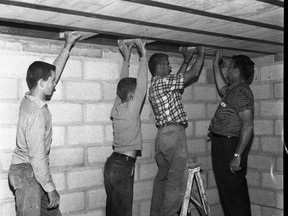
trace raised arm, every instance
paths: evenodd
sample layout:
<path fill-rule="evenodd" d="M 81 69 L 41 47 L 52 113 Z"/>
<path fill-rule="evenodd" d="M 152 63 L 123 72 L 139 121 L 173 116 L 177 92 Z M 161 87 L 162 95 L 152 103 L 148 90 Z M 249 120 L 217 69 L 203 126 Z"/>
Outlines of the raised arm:
<path fill-rule="evenodd" d="M 201 47 L 197 47 L 197 58 L 195 62 L 187 72 L 185 73 L 184 80 L 186 86 L 190 85 L 195 82 L 197 82 L 200 76 L 202 69 L 204 61 L 205 54 L 204 52 L 204 48 L 202 45 Z"/>
<path fill-rule="evenodd" d="M 118 40 L 118 43 L 119 49 L 122 55 L 123 59 L 122 66 L 120 74 L 120 76 L 119 80 L 121 80 L 121 79 L 129 76 L 129 63 L 131 55 L 132 43 L 129 47 L 122 41 L 124 40 Z"/>
<path fill-rule="evenodd" d="M 55 60 L 53 64 L 56 66 L 56 85 L 59 81 L 61 76 L 67 61 L 69 57 L 70 52 L 73 47 L 78 39 L 81 37 L 81 34 L 80 34 L 76 32 L 65 32 L 65 43 L 64 47 L 58 56 Z"/>
<path fill-rule="evenodd" d="M 220 66 L 221 63 L 223 58 L 222 56 L 222 52 L 220 51 L 216 51 L 214 60 L 213 61 L 213 69 L 215 82 L 218 93 L 221 98 L 222 98 L 228 86 L 226 81 L 223 75 L 223 73 Z"/>
<path fill-rule="evenodd" d="M 184 60 L 179 69 L 177 73 L 185 73 L 187 70 L 189 64 L 192 59 L 193 55 L 196 50 L 196 48 L 194 49 L 190 49 L 187 47 L 180 47 L 180 52 L 183 56 Z"/>

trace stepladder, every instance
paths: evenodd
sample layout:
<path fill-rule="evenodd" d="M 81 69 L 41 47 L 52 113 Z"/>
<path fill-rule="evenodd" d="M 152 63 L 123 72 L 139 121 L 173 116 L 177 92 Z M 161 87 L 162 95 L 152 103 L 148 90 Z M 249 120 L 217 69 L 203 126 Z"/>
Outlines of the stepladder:
<path fill-rule="evenodd" d="M 200 164 L 193 163 L 189 163 L 188 166 L 188 177 L 186 189 L 185 193 L 181 210 L 180 216 L 190 216 L 191 214 L 192 209 L 193 205 L 195 206 L 200 216 L 209 216 L 210 214 L 210 208 L 207 199 L 200 172 L 201 171 L 200 166 Z"/>

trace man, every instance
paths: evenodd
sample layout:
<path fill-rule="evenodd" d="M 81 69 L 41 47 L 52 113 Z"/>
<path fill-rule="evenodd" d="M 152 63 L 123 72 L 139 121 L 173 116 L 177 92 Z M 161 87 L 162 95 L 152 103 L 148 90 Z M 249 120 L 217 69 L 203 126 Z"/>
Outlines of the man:
<path fill-rule="evenodd" d="M 153 54 L 149 60 L 149 68 L 152 75 L 151 86 L 149 89 L 149 98 L 155 115 L 156 123 L 158 130 L 155 142 L 156 160 L 158 167 L 158 172 L 155 178 L 154 183 L 151 205 L 150 216 L 175 216 L 180 209 L 184 196 L 188 175 L 188 152 L 185 129 L 187 127 L 188 121 L 184 108 L 181 94 L 186 86 L 198 81 L 203 66 L 204 58 L 204 47 L 197 47 L 198 58 L 188 71 L 187 68 L 193 56 L 195 49 L 189 49 L 186 47 L 179 49 L 183 56 L 184 60 L 177 74 L 171 74 L 172 70 L 168 59 L 168 55 L 160 53 Z"/>
<path fill-rule="evenodd" d="M 228 70 L 226 80 L 223 75 L 220 65 L 222 61 L 222 53 L 217 50 L 213 63 L 213 68 L 216 86 L 219 94 L 222 99 L 211 122 L 209 129 L 212 147 L 212 163 L 216 182 L 219 193 L 220 200 L 225 216 L 247 216 L 251 215 L 250 198 L 249 199 L 248 188 L 246 178 L 248 154 L 252 139 L 253 129 L 254 97 L 249 85 L 252 81 L 254 76 L 254 63 L 249 57 L 242 55 L 232 56 L 232 61 Z"/>
<path fill-rule="evenodd" d="M 142 147 L 141 121 L 140 114 L 141 108 L 146 94 L 147 88 L 148 71 L 145 44 L 139 39 L 135 39 L 133 44 L 128 47 L 126 45 L 123 41 L 119 41 L 119 48 L 123 58 L 123 62 L 120 76 L 120 80 L 117 86 L 117 96 L 111 111 L 111 118 L 113 122 L 113 149 L 114 151 L 110 157 L 106 160 L 104 171 L 104 183 L 107 196 L 106 205 L 106 216 L 132 216 L 133 197 L 134 175 L 135 164 L 138 153 L 141 153 Z M 137 79 L 128 77 L 129 75 L 129 62 L 131 54 L 131 50 L 134 42 L 140 55 L 140 64 Z"/>
<path fill-rule="evenodd" d="M 37 61 L 31 64 L 28 69 L 26 79 L 27 84 L 30 91 L 26 93 L 20 105 L 19 118 L 17 127 L 16 146 L 12 158 L 11 165 L 9 171 L 9 181 L 15 193 L 16 206 L 17 216 L 38 216 L 42 215 L 61 216 L 59 208 L 60 197 L 53 182 L 49 167 L 49 155 L 52 139 L 52 128 L 51 115 L 44 99 L 51 96 L 55 90 L 55 87 L 59 80 L 69 56 L 70 51 L 76 42 L 82 35 L 74 32 L 65 33 L 66 42 L 64 47 L 59 55 L 52 65 L 41 61 Z"/>

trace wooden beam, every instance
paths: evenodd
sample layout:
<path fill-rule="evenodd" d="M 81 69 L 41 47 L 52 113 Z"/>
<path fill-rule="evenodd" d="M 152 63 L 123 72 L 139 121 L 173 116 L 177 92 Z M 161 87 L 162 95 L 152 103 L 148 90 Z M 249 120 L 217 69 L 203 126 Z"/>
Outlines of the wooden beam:
<path fill-rule="evenodd" d="M 155 1 L 151 0 L 147 1 L 148 0 L 121 0 L 124 1 L 131 2 L 144 5 L 155 7 L 172 10 L 181 12 L 185 13 L 194 14 L 202 16 L 209 17 L 215 19 L 225 20 L 226 21 L 239 23 L 249 25 L 265 28 L 281 31 L 284 31 L 284 27 L 269 24 L 260 22 L 243 19 L 235 17 L 218 14 L 196 9 L 185 7 L 169 4 Z"/>
<path fill-rule="evenodd" d="M 79 11 L 66 9 L 63 8 L 53 7 L 42 5 L 38 5 L 29 3 L 21 2 L 14 1 L 0 0 L 0 3 L 3 4 L 21 7 L 26 8 L 35 9 L 45 11 L 55 12 L 65 14 L 80 16 L 92 18 L 105 20 L 133 24 L 158 28 L 169 30 L 179 31 L 198 34 L 231 39 L 259 43 L 278 46 L 283 46 L 284 44 L 280 42 L 271 41 L 259 39 L 243 37 L 242 36 L 238 36 L 212 32 L 201 30 L 187 28 L 176 26 L 166 25 L 162 24 L 143 21 L 135 20 L 124 18 L 98 14 Z M 155 2 L 153 1 L 147 1 L 135 0 L 136 1 L 143 2 L 144 5 L 147 2 Z"/>
<path fill-rule="evenodd" d="M 284 7 L 284 0 L 283 2 L 278 0 L 256 0 L 258 1 L 273 5 L 281 7 L 285 8 Z"/>

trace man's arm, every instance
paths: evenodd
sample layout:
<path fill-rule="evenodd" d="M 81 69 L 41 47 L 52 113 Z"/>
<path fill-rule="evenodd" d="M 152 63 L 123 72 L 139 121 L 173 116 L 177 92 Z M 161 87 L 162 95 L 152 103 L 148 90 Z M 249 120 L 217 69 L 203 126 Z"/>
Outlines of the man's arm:
<path fill-rule="evenodd" d="M 220 65 L 222 61 L 222 52 L 218 51 L 217 51 L 215 55 L 215 57 L 213 61 L 213 69 L 215 82 L 218 93 L 221 98 L 223 97 L 225 93 L 228 86 L 226 81 L 223 75 L 223 73 L 221 69 Z"/>
<path fill-rule="evenodd" d="M 190 85 L 195 82 L 197 82 L 202 71 L 202 69 L 204 61 L 205 54 L 204 51 L 204 47 L 197 47 L 197 54 L 198 52 L 197 58 L 195 62 L 191 67 L 185 74 L 184 72 L 184 82 L 186 86 Z"/>
<path fill-rule="evenodd" d="M 235 157 L 231 160 L 230 164 L 230 168 L 233 173 L 241 169 L 240 165 L 241 159 L 241 155 L 244 151 L 251 138 L 253 131 L 253 114 L 251 110 L 247 109 L 243 111 L 238 113 L 240 117 L 242 125 L 240 133 L 238 145 L 237 146 L 235 152 L 236 153 L 240 155 L 239 157 Z"/>
<path fill-rule="evenodd" d="M 179 49 L 184 58 L 184 60 L 179 69 L 177 73 L 179 74 L 180 73 L 185 73 L 187 70 L 189 64 L 192 59 L 193 55 L 196 50 L 196 48 L 194 49 L 188 49 L 188 47 L 180 47 L 180 49 Z"/>
<path fill-rule="evenodd" d="M 70 52 L 73 47 L 78 39 L 81 37 L 81 34 L 80 34 L 76 32 L 65 32 L 65 43 L 64 47 L 58 56 L 53 63 L 56 67 L 56 85 L 59 81 L 61 76 L 67 61 L 69 57 Z"/>
<path fill-rule="evenodd" d="M 132 44 L 128 47 L 124 42 L 123 40 L 119 40 L 118 43 L 119 49 L 122 55 L 123 59 L 122 66 L 120 74 L 120 76 L 119 80 L 123 79 L 124 78 L 129 76 L 129 63 L 131 55 L 132 45 L 134 44 Z"/>

